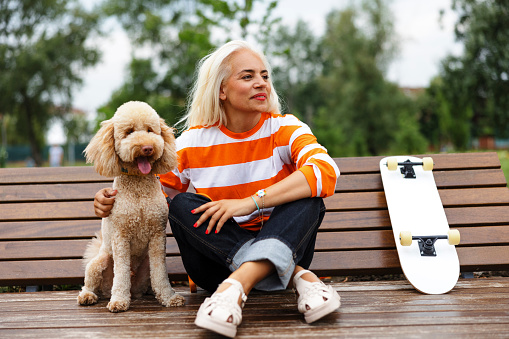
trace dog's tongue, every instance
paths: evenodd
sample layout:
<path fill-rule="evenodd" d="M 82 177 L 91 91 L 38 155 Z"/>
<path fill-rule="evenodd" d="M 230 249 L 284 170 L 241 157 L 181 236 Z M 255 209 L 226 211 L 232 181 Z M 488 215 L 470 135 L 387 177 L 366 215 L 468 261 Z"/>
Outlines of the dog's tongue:
<path fill-rule="evenodd" d="M 149 162 L 148 161 L 147 157 L 138 157 L 137 159 L 138 169 L 139 169 L 141 173 L 146 174 L 150 173 L 151 169 L 151 166 Z"/>

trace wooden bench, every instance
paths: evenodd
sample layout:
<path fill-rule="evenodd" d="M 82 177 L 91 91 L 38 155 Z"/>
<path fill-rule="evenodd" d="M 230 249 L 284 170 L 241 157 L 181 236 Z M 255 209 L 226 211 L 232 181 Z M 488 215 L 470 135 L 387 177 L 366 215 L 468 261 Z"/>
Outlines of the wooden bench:
<path fill-rule="evenodd" d="M 455 289 L 447 295 L 429 296 L 418 293 L 404 280 L 392 281 L 343 282 L 351 278 L 336 278 L 343 276 L 400 274 L 400 269 L 378 167 L 381 157 L 335 158 L 342 175 L 338 181 L 335 195 L 325 200 L 328 211 L 318 234 L 315 255 L 311 268 L 321 276 L 333 276 L 334 286 L 343 298 L 341 310 L 311 326 L 306 324 L 298 312 L 292 291 L 283 291 L 269 294 L 257 292 L 252 293 L 244 311 L 244 322 L 239 328 L 238 336 L 273 336 L 277 337 L 321 335 L 332 336 L 402 336 L 430 334 L 509 334 L 509 278 L 461 279 Z M 64 167 L 60 168 L 34 168 L 0 169 L 0 286 L 83 284 L 84 273 L 80 258 L 89 240 L 100 227 L 100 221 L 93 213 L 92 198 L 99 189 L 111 185 L 111 180 L 97 175 L 91 167 Z M 187 305 L 181 308 L 161 308 L 153 296 L 148 296 L 133 302 L 131 310 L 120 315 L 108 313 L 104 299 L 97 306 L 79 307 L 76 301 L 77 291 L 57 291 L 30 293 L 0 293 L 0 337 L 60 337 L 65 336 L 82 337 L 91 333 L 96 337 L 109 336 L 191 337 L 210 334 L 192 325 L 196 311 L 207 292 L 190 293 L 184 284 L 175 288 L 186 297 Z M 432 154 L 435 164 L 434 174 L 450 226 L 460 229 L 462 240 L 457 248 L 462 272 L 509 271 L 509 190 L 496 153 Z M 168 226 L 167 265 L 171 281 L 185 281 L 187 277 L 179 256 L 178 248 Z"/>

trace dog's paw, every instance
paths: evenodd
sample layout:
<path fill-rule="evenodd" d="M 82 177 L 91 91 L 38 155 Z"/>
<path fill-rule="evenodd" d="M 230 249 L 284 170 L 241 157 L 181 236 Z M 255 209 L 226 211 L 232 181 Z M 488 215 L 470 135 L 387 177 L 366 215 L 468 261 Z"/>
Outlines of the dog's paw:
<path fill-rule="evenodd" d="M 98 296 L 94 293 L 90 291 L 86 290 L 82 290 L 79 294 L 77 298 L 78 304 L 81 305 L 91 305 L 96 304 L 98 300 Z"/>
<path fill-rule="evenodd" d="M 163 306 L 168 307 L 174 307 L 183 306 L 185 303 L 185 298 L 179 294 L 175 293 L 173 293 L 171 297 L 167 298 L 161 298 L 161 300 L 160 301 Z"/>
<path fill-rule="evenodd" d="M 126 311 L 129 309 L 130 304 L 130 300 L 121 299 L 113 297 L 110 301 L 107 306 L 110 312 L 116 313 Z"/>

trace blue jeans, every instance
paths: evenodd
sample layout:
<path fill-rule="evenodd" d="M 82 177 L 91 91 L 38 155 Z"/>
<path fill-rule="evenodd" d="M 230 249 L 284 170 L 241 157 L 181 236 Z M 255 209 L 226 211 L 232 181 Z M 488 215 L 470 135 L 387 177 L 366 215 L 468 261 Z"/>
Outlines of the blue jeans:
<path fill-rule="evenodd" d="M 275 272 L 258 283 L 255 288 L 261 290 L 277 290 L 286 288 L 296 265 L 308 268 L 313 258 L 316 235 L 325 213 L 325 206 L 322 198 L 306 198 L 275 207 L 269 220 L 265 222 L 261 230 L 254 232 L 242 228 L 232 219 L 225 223 L 218 235 L 212 231 L 209 235 L 204 234 L 208 223 L 203 224 L 197 228 L 192 227 L 199 218 L 199 214 L 193 215 L 190 211 L 211 200 L 203 196 L 191 193 L 180 193 L 171 201 L 169 212 L 169 219 L 172 230 L 178 244 L 184 266 L 188 274 L 197 285 L 210 292 L 214 292 L 220 283 L 245 262 L 265 260 L 270 260 L 275 267 Z"/>

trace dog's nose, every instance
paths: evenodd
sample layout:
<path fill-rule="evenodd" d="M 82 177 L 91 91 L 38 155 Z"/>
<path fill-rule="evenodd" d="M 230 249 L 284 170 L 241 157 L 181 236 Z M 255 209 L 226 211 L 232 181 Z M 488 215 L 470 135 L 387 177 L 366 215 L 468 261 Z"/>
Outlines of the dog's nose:
<path fill-rule="evenodd" d="M 153 153 L 153 146 L 143 146 L 141 150 L 142 150 L 143 155 L 147 156 L 151 156 Z"/>

